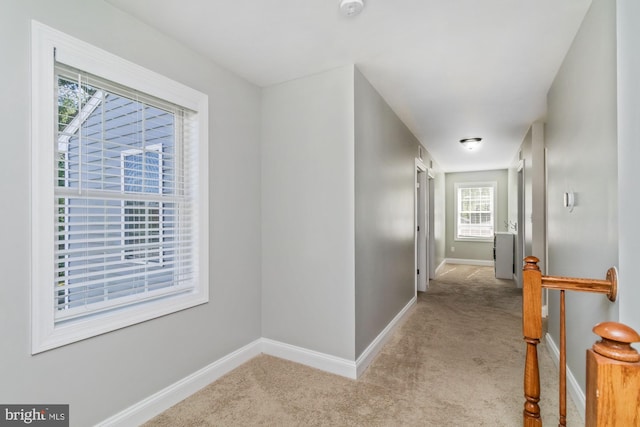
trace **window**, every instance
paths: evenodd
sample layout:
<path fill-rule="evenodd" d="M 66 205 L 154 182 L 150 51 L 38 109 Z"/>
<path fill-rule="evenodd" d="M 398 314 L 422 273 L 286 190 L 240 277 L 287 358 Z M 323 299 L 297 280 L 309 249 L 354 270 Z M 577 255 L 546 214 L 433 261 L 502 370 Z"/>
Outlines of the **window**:
<path fill-rule="evenodd" d="M 496 220 L 495 211 L 497 187 L 496 182 L 487 182 L 483 183 L 455 183 L 456 205 L 456 209 L 455 236 L 456 240 L 465 240 L 492 241 L 495 229 Z"/>
<path fill-rule="evenodd" d="M 32 352 L 36 353 L 208 302 L 207 96 L 73 38 L 34 22 L 32 42 L 33 73 L 32 78 Z"/>

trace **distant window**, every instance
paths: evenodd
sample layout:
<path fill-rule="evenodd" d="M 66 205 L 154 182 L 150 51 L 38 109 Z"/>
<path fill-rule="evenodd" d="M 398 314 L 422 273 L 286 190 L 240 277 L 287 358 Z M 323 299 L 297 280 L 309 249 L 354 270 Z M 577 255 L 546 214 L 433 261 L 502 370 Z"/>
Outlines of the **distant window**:
<path fill-rule="evenodd" d="M 495 230 L 496 219 L 495 210 L 495 204 L 497 189 L 496 181 L 487 183 L 455 183 L 456 209 L 455 236 L 456 240 L 467 240 L 492 241 Z"/>
<path fill-rule="evenodd" d="M 34 23 L 33 114 L 33 292 L 33 353 L 38 352 L 190 307 L 208 301 L 206 125 L 207 117 L 207 96 L 77 40 Z"/>

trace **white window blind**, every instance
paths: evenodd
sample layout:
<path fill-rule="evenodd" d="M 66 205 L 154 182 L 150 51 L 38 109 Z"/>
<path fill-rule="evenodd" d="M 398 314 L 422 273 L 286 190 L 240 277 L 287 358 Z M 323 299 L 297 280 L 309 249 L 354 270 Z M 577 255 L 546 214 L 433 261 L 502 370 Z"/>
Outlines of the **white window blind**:
<path fill-rule="evenodd" d="M 63 321 L 192 290 L 196 276 L 193 243 L 196 230 L 192 216 L 195 203 L 190 171 L 193 167 L 190 149 L 193 145 L 190 112 L 182 108 L 56 62 L 57 111 L 56 168 L 55 204 L 56 208 L 55 259 L 53 294 L 56 322 Z"/>
<path fill-rule="evenodd" d="M 474 239 L 489 240 L 493 238 L 495 227 L 495 183 L 480 183 L 476 184 L 456 184 L 456 239 Z"/>

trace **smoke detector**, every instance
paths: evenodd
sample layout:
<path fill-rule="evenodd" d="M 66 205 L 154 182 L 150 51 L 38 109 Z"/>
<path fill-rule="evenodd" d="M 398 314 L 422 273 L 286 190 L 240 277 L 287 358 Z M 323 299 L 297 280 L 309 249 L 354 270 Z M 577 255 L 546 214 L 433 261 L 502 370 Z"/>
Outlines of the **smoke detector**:
<path fill-rule="evenodd" d="M 364 6 L 363 0 L 340 0 L 340 9 L 345 16 L 350 17 L 354 16 L 360 13 Z"/>

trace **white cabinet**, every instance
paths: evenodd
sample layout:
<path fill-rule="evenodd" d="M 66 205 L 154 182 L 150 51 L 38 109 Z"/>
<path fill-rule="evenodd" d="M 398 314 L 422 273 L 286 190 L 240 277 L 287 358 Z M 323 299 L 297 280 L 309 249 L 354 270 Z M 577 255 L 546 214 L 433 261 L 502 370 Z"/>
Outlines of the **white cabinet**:
<path fill-rule="evenodd" d="M 513 263 L 514 241 L 514 234 L 505 232 L 496 232 L 494 238 L 494 255 L 495 277 L 501 279 L 513 279 Z"/>

